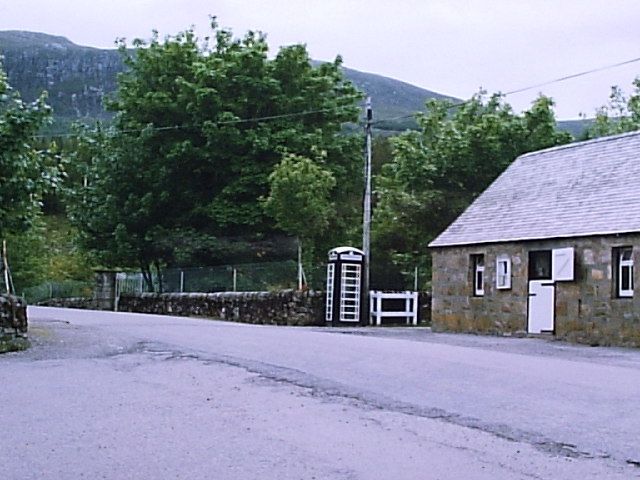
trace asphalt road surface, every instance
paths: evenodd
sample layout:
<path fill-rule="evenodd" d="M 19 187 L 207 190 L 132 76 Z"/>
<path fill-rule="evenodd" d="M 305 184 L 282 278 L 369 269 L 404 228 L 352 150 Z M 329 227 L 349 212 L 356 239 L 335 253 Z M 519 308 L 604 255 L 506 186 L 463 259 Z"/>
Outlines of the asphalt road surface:
<path fill-rule="evenodd" d="M 29 308 L 31 350 L 0 356 L 0 476 L 4 479 L 150 479 L 334 479 L 347 480 L 456 479 L 640 479 L 640 350 L 584 347 L 546 340 L 435 334 L 420 328 L 381 328 L 343 329 L 255 326 L 197 319 L 45 308 Z"/>

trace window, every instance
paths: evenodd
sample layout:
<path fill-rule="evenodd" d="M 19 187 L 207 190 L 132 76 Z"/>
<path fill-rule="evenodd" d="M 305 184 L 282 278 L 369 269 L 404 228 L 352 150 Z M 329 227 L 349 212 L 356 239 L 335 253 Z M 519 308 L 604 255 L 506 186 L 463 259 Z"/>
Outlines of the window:
<path fill-rule="evenodd" d="M 509 256 L 505 255 L 498 255 L 496 262 L 496 285 L 497 289 L 511 289 L 511 260 Z"/>
<path fill-rule="evenodd" d="M 618 297 L 633 297 L 634 282 L 633 275 L 633 252 L 632 247 L 622 247 L 614 249 L 614 259 L 617 263 L 616 274 L 616 289 Z"/>
<path fill-rule="evenodd" d="M 471 261 L 473 268 L 473 292 L 474 296 L 484 296 L 484 255 L 480 254 L 471 256 Z"/>
<path fill-rule="evenodd" d="M 529 280 L 552 280 L 552 257 L 551 250 L 541 250 L 539 251 L 533 251 L 529 252 Z"/>

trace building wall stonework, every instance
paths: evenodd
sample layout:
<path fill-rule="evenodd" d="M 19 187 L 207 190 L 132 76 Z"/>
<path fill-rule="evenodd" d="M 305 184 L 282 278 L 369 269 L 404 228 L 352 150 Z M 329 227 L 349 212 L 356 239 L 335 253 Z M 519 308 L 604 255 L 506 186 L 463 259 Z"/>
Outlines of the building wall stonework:
<path fill-rule="evenodd" d="M 491 334 L 526 334 L 528 301 L 528 264 L 530 251 L 571 247 L 575 248 L 574 281 L 555 282 L 555 336 L 561 339 L 596 345 L 613 345 L 640 346 L 640 291 L 634 291 L 633 298 L 618 298 L 615 282 L 615 269 L 614 248 L 633 246 L 634 282 L 637 290 L 640 285 L 640 234 L 600 236 L 434 248 L 433 252 L 433 277 L 432 322 L 434 330 L 484 333 Z M 484 296 L 473 296 L 472 255 L 484 254 L 485 274 Z M 496 289 L 496 262 L 498 255 L 507 255 L 511 260 L 511 289 Z"/>

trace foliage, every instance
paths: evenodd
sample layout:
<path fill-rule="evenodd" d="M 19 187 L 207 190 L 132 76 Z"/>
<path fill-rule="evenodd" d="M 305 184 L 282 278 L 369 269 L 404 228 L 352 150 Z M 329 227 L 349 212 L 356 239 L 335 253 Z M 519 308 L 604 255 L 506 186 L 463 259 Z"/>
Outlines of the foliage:
<path fill-rule="evenodd" d="M 45 103 L 46 94 L 42 94 L 36 101 L 29 103 L 22 102 L 19 94 L 10 87 L 2 69 L 0 67 L 0 240 L 6 240 L 8 247 L 7 255 L 15 287 L 19 289 L 40 281 L 46 276 L 47 270 L 43 259 L 47 253 L 41 216 L 42 199 L 45 194 L 59 186 L 63 173 L 61 160 L 55 152 L 57 146 L 51 145 L 49 149 L 38 149 L 34 137 L 42 126 L 50 122 L 51 110 Z"/>
<path fill-rule="evenodd" d="M 24 289 L 47 281 L 88 281 L 94 276 L 90 266 L 95 264 L 95 260 L 78 248 L 75 241 L 77 234 L 75 230 L 64 217 L 46 215 L 39 218 L 30 229 L 23 232 L 7 235 L 8 258 L 16 291 L 21 294 Z"/>
<path fill-rule="evenodd" d="M 27 230 L 19 233 L 8 234 L 6 237 L 7 245 L 7 257 L 14 286 L 16 293 L 21 294 L 25 288 L 43 282 L 47 275 L 47 267 L 46 262 L 42 260 L 46 258 L 47 252 L 46 243 L 44 237 L 44 228 L 42 222 L 35 222 L 37 223 Z"/>
<path fill-rule="evenodd" d="M 428 243 L 447 226 L 519 155 L 531 151 L 568 142 L 571 138 L 569 134 L 557 131 L 550 98 L 539 97 L 529 110 L 517 116 L 498 94 L 487 99 L 480 93 L 452 111 L 453 104 L 443 101 L 427 101 L 427 112 L 417 116 L 421 132 L 409 132 L 392 139 L 394 160 L 383 167 L 383 174 L 376 179 L 375 188 L 378 206 L 374 216 L 374 258 L 393 261 L 400 269 L 408 274 L 417 265 L 423 273 L 430 273 Z"/>
<path fill-rule="evenodd" d="M 595 121 L 588 131 L 588 136 L 592 138 L 609 135 L 633 131 L 640 129 L 640 76 L 633 81 L 634 91 L 631 95 L 627 97 L 619 86 L 612 86 L 608 104 L 597 109 Z"/>
<path fill-rule="evenodd" d="M 45 102 L 46 94 L 41 95 L 34 103 L 26 104 L 21 100 L 19 94 L 10 87 L 0 64 L 0 240 L 8 235 L 26 231 L 32 226 L 39 215 L 43 194 L 49 189 L 56 187 L 59 183 L 62 173 L 59 166 L 59 159 L 49 151 L 39 151 L 33 145 L 33 137 L 43 125 L 50 120 L 51 111 Z"/>
<path fill-rule="evenodd" d="M 111 265 L 138 265 L 146 272 L 153 266 L 178 264 L 176 245 L 181 242 L 180 261 L 189 262 L 189 245 L 197 246 L 199 259 L 203 259 L 202 245 L 210 245 L 214 251 L 217 240 L 226 237 L 261 237 L 277 232 L 274 222 L 266 215 L 258 199 L 269 194 L 269 174 L 286 153 L 309 157 L 321 150 L 325 155 L 325 167 L 342 186 L 336 200 L 349 207 L 358 190 L 357 181 L 361 174 L 357 162 L 359 142 L 352 137 L 340 135 L 342 124 L 356 119 L 359 94 L 342 76 L 340 69 L 341 59 L 313 67 L 304 46 L 298 45 L 282 48 L 272 60 L 267 57 L 268 48 L 264 35 L 250 31 L 241 39 L 234 39 L 229 31 L 218 28 L 214 21 L 211 41 L 200 42 L 190 30 L 159 42 L 156 34 L 148 43 L 136 40 L 134 53 L 120 45 L 128 70 L 120 76 L 118 94 L 109 107 L 116 112 L 115 131 L 83 139 L 98 146 L 91 155 L 87 187 L 77 188 L 73 195 L 75 203 L 71 209 L 74 222 L 83 228 L 85 245 L 100 254 L 103 261 Z M 353 208 L 344 208 L 339 216 L 342 221 L 351 215 Z M 180 242 L 186 235 L 194 241 Z"/>
<path fill-rule="evenodd" d="M 271 186 L 269 196 L 265 199 L 264 206 L 267 212 L 275 219 L 278 226 L 287 233 L 294 235 L 304 244 L 303 254 L 306 261 L 305 264 L 311 267 L 316 246 L 329 227 L 335 207 L 332 201 L 332 191 L 336 185 L 336 181 L 332 173 L 322 167 L 323 159 L 322 157 L 315 162 L 308 158 L 287 153 L 268 178 Z"/>
<path fill-rule="evenodd" d="M 372 175 L 375 176 L 381 174 L 384 166 L 393 161 L 393 154 L 391 140 L 389 137 L 379 135 L 373 137 L 372 148 Z"/>

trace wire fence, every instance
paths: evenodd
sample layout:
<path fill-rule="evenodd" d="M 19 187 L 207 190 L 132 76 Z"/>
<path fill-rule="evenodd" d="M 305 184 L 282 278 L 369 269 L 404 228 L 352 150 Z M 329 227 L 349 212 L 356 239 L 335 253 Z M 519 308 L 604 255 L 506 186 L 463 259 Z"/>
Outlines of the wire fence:
<path fill-rule="evenodd" d="M 165 269 L 161 271 L 161 279 L 155 273 L 152 277 L 153 287 L 149 286 L 140 272 L 123 272 L 118 274 L 118 289 L 120 293 L 139 293 L 151 291 L 176 292 L 192 292 L 205 293 L 227 291 L 262 291 L 295 288 L 297 283 L 297 262 L 289 261 L 204 267 Z"/>
<path fill-rule="evenodd" d="M 141 272 L 118 272 L 116 278 L 118 295 L 124 293 L 164 292 L 171 293 L 185 292 L 204 293 L 231 291 L 270 291 L 297 288 L 298 276 L 298 266 L 295 260 L 253 263 L 207 267 L 173 268 L 161 270 L 161 278 L 156 274 L 152 274 L 152 286 L 148 285 Z M 20 292 L 27 302 L 33 304 L 54 298 L 92 297 L 95 286 L 95 282 L 73 281 L 49 282 L 28 288 Z M 306 283 L 309 288 L 324 288 L 325 270 L 322 266 L 305 272 Z"/>
<path fill-rule="evenodd" d="M 27 288 L 20 292 L 18 292 L 28 303 L 33 304 L 53 298 L 91 297 L 93 293 L 94 282 L 76 281 L 60 281 L 58 282 L 48 282 L 35 286 Z"/>

